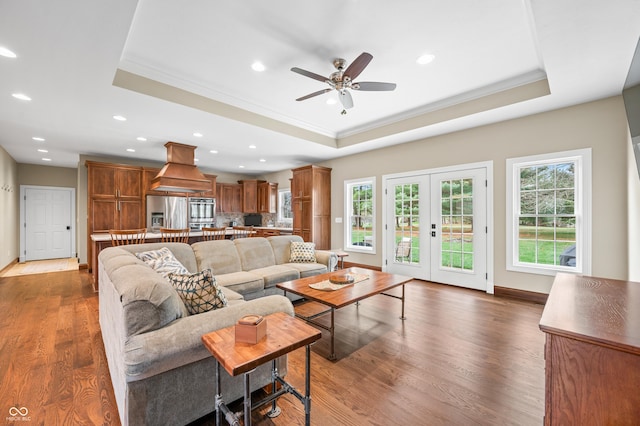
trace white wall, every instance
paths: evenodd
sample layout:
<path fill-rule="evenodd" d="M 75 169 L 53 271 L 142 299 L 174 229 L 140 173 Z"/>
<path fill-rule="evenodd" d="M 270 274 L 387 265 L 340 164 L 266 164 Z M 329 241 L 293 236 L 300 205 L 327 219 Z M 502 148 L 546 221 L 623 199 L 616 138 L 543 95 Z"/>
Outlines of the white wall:
<path fill-rule="evenodd" d="M 3 235 L 0 239 L 0 270 L 18 259 L 19 255 L 19 197 L 18 166 L 14 159 L 0 146 L 0 235 Z"/>

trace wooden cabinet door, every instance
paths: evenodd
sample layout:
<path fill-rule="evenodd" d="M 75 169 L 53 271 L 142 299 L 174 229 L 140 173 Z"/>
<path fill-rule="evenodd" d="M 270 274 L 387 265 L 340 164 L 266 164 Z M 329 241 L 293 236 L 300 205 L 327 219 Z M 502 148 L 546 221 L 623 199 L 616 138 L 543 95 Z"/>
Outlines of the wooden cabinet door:
<path fill-rule="evenodd" d="M 91 200 L 91 212 L 90 221 L 91 225 L 89 230 L 89 234 L 103 232 L 107 232 L 111 229 L 116 228 L 117 202 L 114 197 L 111 199 L 95 198 Z"/>
<path fill-rule="evenodd" d="M 257 200 L 258 180 L 244 180 L 240 181 L 241 187 L 241 202 L 242 206 L 241 209 L 243 213 L 258 213 Z"/>
<path fill-rule="evenodd" d="M 117 180 L 116 171 L 113 167 L 90 165 L 88 172 L 88 183 L 89 181 L 88 193 L 90 197 L 116 197 Z"/>
<path fill-rule="evenodd" d="M 132 229 L 145 227 L 144 218 L 143 203 L 139 200 L 118 200 L 118 229 Z"/>
<path fill-rule="evenodd" d="M 231 212 L 242 212 L 242 189 L 241 185 L 233 184 L 230 191 L 231 197 Z"/>
<path fill-rule="evenodd" d="M 142 170 L 140 169 L 116 168 L 117 176 L 117 196 L 124 198 L 142 198 Z"/>

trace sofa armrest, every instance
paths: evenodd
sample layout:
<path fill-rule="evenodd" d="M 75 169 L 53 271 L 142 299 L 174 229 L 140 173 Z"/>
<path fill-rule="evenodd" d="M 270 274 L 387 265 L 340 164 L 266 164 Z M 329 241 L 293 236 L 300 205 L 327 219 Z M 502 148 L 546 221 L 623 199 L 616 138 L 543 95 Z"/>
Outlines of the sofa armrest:
<path fill-rule="evenodd" d="M 294 316 L 293 306 L 288 298 L 278 295 L 273 295 L 260 298 L 243 303 L 234 304 L 223 308 L 204 313 L 181 318 L 160 329 L 133 336 L 125 343 L 124 354 L 125 373 L 127 382 L 137 381 L 211 356 L 210 352 L 205 348 L 201 340 L 201 336 L 207 333 L 233 325 L 242 317 L 249 314 L 266 315 L 277 312 L 284 312 Z"/>
<path fill-rule="evenodd" d="M 327 271 L 330 272 L 334 270 L 338 263 L 338 257 L 334 252 L 326 250 L 316 250 L 315 253 L 317 263 L 321 263 L 327 267 Z"/>

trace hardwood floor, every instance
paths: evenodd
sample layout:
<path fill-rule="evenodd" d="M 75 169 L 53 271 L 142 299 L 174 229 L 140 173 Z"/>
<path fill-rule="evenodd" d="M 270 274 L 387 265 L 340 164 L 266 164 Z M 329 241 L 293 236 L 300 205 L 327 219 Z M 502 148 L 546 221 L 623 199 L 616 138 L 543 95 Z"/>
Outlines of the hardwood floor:
<path fill-rule="evenodd" d="M 407 284 L 406 321 L 400 320 L 400 301 L 382 296 L 376 296 L 336 312 L 336 349 L 338 361 L 326 360 L 329 350 L 327 334 L 312 347 L 312 425 L 319 425 L 499 425 L 541 425 L 544 413 L 544 334 L 537 329 L 543 305 L 490 296 L 480 292 L 418 281 Z M 11 407 L 26 407 L 33 425 L 119 424 L 98 322 L 98 298 L 91 288 L 87 270 L 0 278 L 0 418 L 8 416 Z M 254 411 L 253 424 L 268 425 L 304 424 L 303 406 L 292 395 L 286 395 L 278 401 L 283 413 L 275 419 L 264 418 L 267 407 Z M 304 349 L 290 354 L 288 381 L 301 390 L 304 383 L 303 371 Z M 193 423 L 197 425 L 214 425 L 214 415 Z"/>

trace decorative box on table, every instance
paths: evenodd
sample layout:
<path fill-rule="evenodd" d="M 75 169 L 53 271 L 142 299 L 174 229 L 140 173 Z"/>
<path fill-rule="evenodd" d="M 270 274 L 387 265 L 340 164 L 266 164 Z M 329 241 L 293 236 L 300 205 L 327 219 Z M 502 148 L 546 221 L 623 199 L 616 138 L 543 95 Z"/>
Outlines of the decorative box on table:
<path fill-rule="evenodd" d="M 266 336 L 267 328 L 267 321 L 262 316 L 256 315 L 249 315 L 241 318 L 235 325 L 235 343 L 244 343 L 255 344 L 259 342 L 262 338 Z"/>

